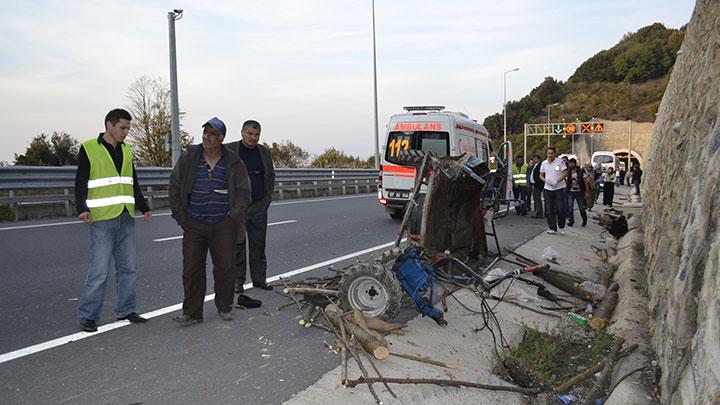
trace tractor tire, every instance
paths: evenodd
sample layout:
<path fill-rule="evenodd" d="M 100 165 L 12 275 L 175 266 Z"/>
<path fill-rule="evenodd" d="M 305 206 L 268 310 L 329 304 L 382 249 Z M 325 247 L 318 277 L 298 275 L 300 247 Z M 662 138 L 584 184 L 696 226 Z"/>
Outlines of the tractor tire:
<path fill-rule="evenodd" d="M 391 321 L 399 314 L 403 292 L 399 283 L 393 273 L 384 269 L 382 265 L 359 262 L 351 266 L 343 275 L 339 283 L 340 298 L 344 310 L 361 309 L 365 315 L 387 321 Z"/>
<path fill-rule="evenodd" d="M 390 217 L 395 220 L 402 220 L 404 216 L 404 210 L 400 209 L 395 209 L 390 213 Z"/>

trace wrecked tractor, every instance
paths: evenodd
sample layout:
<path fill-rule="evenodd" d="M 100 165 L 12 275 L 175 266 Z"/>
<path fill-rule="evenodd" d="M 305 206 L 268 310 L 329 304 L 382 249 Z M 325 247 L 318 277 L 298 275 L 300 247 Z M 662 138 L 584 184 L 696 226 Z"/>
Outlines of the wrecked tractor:
<path fill-rule="evenodd" d="M 389 321 L 398 315 L 402 306 L 414 304 L 419 312 L 434 319 L 439 324 L 445 324 L 441 311 L 432 305 L 440 299 L 438 294 L 433 292 L 435 281 L 433 266 L 427 266 L 443 258 L 443 274 L 463 274 L 469 268 L 494 264 L 488 253 L 487 236 L 493 236 L 496 243 L 494 220 L 505 200 L 507 181 L 507 158 L 499 160 L 497 170 L 490 170 L 486 162 L 471 156 L 450 157 L 413 152 L 404 157 L 408 166 L 414 166 L 417 174 L 413 191 L 394 245 L 373 261 L 359 261 L 342 270 L 338 286 L 339 299 L 344 311 L 359 309 L 367 316 Z M 509 145 L 503 145 L 500 150 L 508 150 L 505 155 L 509 155 Z"/>

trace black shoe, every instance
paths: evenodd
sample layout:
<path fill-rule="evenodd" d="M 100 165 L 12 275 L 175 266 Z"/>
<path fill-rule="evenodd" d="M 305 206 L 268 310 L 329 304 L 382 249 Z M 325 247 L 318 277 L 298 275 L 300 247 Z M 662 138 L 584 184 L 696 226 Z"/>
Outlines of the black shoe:
<path fill-rule="evenodd" d="M 235 293 L 239 293 L 242 294 L 244 291 L 243 283 L 236 281 L 235 286 Z"/>
<path fill-rule="evenodd" d="M 574 221 L 568 221 L 567 224 L 568 226 L 572 227 L 574 225 Z"/>
<path fill-rule="evenodd" d="M 582 227 L 585 227 L 587 224 L 587 219 L 583 219 L 582 223 Z"/>
<path fill-rule="evenodd" d="M 187 324 L 185 325 L 193 324 L 202 323 L 204 319 L 200 318 L 192 318 L 184 314 L 179 316 L 171 318 L 173 321 L 182 324 Z"/>
<path fill-rule="evenodd" d="M 117 318 L 117 320 L 127 320 L 131 322 L 132 323 L 143 323 L 147 322 L 147 319 L 142 317 L 135 312 L 133 312 L 123 317 Z"/>
<path fill-rule="evenodd" d="M 80 322 L 81 329 L 86 332 L 96 332 L 97 330 L 97 326 L 95 321 L 93 320 L 85 320 L 81 319 Z"/>
<path fill-rule="evenodd" d="M 260 300 L 253 299 L 243 294 L 239 294 L 237 300 L 235 307 L 245 309 L 253 308 L 257 308 L 261 307 L 262 303 Z"/>
<path fill-rule="evenodd" d="M 273 287 L 268 285 L 266 284 L 268 283 L 253 283 L 253 287 L 268 291 L 274 290 L 273 289 Z"/>

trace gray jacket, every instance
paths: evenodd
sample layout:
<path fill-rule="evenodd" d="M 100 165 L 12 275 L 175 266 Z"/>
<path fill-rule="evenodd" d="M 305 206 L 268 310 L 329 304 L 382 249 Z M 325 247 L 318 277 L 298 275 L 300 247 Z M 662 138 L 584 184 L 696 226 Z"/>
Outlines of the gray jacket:
<path fill-rule="evenodd" d="M 272 200 L 273 196 L 275 180 L 276 176 L 270 149 L 259 143 L 257 146 L 263 164 L 264 174 L 264 182 L 265 190 L 263 199 L 251 204 L 251 210 L 260 209 L 264 210 L 268 208 Z M 241 141 L 237 141 L 225 144 L 226 147 L 237 155 L 239 152 L 239 146 Z"/>
<path fill-rule="evenodd" d="M 195 179 L 196 167 L 202 155 L 203 148 L 201 144 L 191 146 L 182 153 L 171 174 L 169 185 L 169 199 L 172 216 L 181 227 L 187 219 L 190 196 Z M 238 223 L 238 238 L 244 238 L 244 227 L 246 211 L 251 201 L 251 192 L 249 179 L 246 167 L 237 154 L 228 152 L 227 148 L 223 147 L 222 155 L 227 165 L 229 206 L 229 216 Z"/>

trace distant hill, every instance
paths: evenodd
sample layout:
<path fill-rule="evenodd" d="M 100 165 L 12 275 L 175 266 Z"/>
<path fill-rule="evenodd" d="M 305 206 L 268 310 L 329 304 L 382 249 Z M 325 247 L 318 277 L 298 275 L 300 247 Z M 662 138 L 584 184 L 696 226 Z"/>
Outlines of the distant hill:
<path fill-rule="evenodd" d="M 599 52 L 581 64 L 567 82 L 558 81 L 552 77 L 548 77 L 527 95 L 517 101 L 508 102 L 507 115 L 508 134 L 522 134 L 525 123 L 544 122 L 547 118 L 547 108 L 549 104 L 560 103 L 551 109 L 551 121 L 583 121 L 595 117 L 611 120 L 632 120 L 640 122 L 653 122 L 660 102 L 685 34 L 685 26 L 678 29 L 668 29 L 662 24 L 656 23 L 640 29 L 636 32 L 627 34 L 614 47 Z M 496 113 L 485 118 L 484 124 L 494 137 L 502 136 L 503 124 L 502 113 Z"/>

